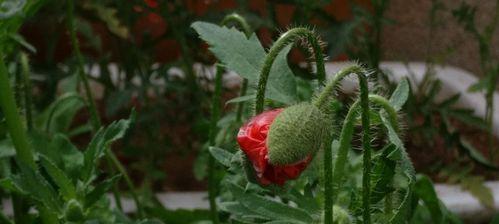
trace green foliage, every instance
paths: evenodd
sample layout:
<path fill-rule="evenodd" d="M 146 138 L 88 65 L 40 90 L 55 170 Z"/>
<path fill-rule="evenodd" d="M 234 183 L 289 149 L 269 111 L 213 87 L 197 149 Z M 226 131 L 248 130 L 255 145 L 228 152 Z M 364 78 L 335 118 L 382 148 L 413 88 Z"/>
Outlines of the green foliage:
<path fill-rule="evenodd" d="M 251 86 L 255 86 L 258 79 L 259 69 L 263 64 L 266 53 L 257 38 L 254 34 L 247 38 L 245 34 L 233 28 L 227 28 L 204 22 L 196 22 L 191 25 L 198 33 L 203 40 L 210 44 L 210 49 L 224 65 L 227 69 L 232 70 L 239 74 L 240 76 L 249 80 Z M 266 97 L 283 103 L 290 104 L 296 101 L 296 84 L 292 73 L 287 64 L 286 56 L 290 49 L 288 46 L 287 50 L 281 51 L 277 57 L 272 67 L 269 81 L 267 85 L 268 91 Z"/>

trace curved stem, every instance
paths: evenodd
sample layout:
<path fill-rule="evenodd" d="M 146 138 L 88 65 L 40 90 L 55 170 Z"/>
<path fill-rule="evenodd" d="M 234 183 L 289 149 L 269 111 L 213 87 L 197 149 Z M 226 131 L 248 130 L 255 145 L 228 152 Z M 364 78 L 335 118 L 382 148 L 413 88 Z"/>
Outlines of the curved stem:
<path fill-rule="evenodd" d="M 255 108 L 255 114 L 263 113 L 266 86 L 272 65 L 280 51 L 287 46 L 297 40 L 305 37 L 313 49 L 316 62 L 317 73 L 317 77 L 321 86 L 324 85 L 326 73 L 325 72 L 324 61 L 322 51 L 318 38 L 314 32 L 305 28 L 294 28 L 281 35 L 279 39 L 273 44 L 270 50 L 265 58 L 264 64 L 260 72 L 258 83 Z"/>
<path fill-rule="evenodd" d="M 333 96 L 336 89 L 341 81 L 347 76 L 353 73 L 359 74 L 364 72 L 364 70 L 361 66 L 357 65 L 353 65 L 353 66 L 348 67 L 339 71 L 331 81 L 326 85 L 321 93 L 314 102 L 315 105 L 320 109 L 324 111 L 326 106 L 325 103 L 327 103 L 330 97 Z"/>
<path fill-rule="evenodd" d="M 217 69 L 215 79 L 215 86 L 214 95 L 212 101 L 211 116 L 209 136 L 209 145 L 213 147 L 216 143 L 215 141 L 217 130 L 216 124 L 220 117 L 220 104 L 222 87 L 222 83 L 223 69 L 221 65 L 217 65 Z M 216 224 L 219 223 L 219 219 L 216 204 L 216 185 L 214 176 L 215 162 L 213 157 L 209 154 L 208 167 L 208 183 L 209 187 L 208 191 L 209 195 L 210 211 L 212 221 Z"/>
<path fill-rule="evenodd" d="M 331 82 L 326 86 L 324 90 L 314 103 L 319 109 L 324 110 L 325 104 L 328 98 L 333 92 L 338 83 L 345 77 L 350 74 L 356 74 L 359 80 L 360 92 L 360 100 L 356 101 L 351 107 L 344 121 L 340 138 L 340 145 L 334 167 L 332 165 L 332 151 L 330 138 L 326 143 L 324 167 L 325 171 L 325 180 L 324 187 L 330 191 L 325 191 L 325 223 L 332 223 L 332 219 L 333 213 L 332 209 L 337 192 L 344 174 L 344 169 L 347 159 L 348 151 L 353 136 L 355 120 L 357 116 L 357 107 L 360 105 L 362 109 L 361 112 L 363 133 L 362 142 L 364 153 L 363 166 L 363 215 L 364 223 L 370 223 L 370 186 L 371 158 L 369 109 L 369 94 L 367 78 L 364 69 L 359 66 L 353 66 L 339 72 Z"/>
<path fill-rule="evenodd" d="M 224 17 L 224 18 L 221 23 L 221 25 L 227 25 L 230 23 L 235 23 L 235 24 L 240 26 L 244 32 L 247 37 L 248 37 L 251 35 L 252 31 L 250 27 L 245 18 L 236 13 L 232 13 Z"/>
<path fill-rule="evenodd" d="M 80 101 L 85 105 L 87 105 L 87 103 L 80 95 L 76 94 L 68 94 L 60 97 L 58 101 L 57 100 L 50 110 L 45 126 L 45 131 L 48 133 L 50 131 L 50 127 L 52 120 L 57 108 L 61 105 L 64 105 L 64 101 L 65 102 L 70 99 L 74 98 L 79 100 Z"/>
<path fill-rule="evenodd" d="M 3 112 L 11 138 L 16 150 L 16 157 L 18 161 L 23 163 L 28 166 L 34 170 L 38 169 L 37 168 L 34 158 L 34 153 L 28 142 L 28 138 L 16 104 L 14 98 L 14 94 L 10 86 L 10 82 L 8 77 L 6 68 L 3 59 L 3 57 L 0 53 L 0 106 Z"/>

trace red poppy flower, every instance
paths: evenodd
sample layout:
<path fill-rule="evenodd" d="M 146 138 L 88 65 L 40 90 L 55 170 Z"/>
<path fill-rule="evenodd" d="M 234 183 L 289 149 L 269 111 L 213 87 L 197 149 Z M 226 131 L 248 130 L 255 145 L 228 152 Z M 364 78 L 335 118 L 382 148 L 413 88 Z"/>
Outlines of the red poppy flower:
<path fill-rule="evenodd" d="M 263 185 L 268 185 L 272 183 L 277 184 L 282 186 L 288 180 L 297 178 L 304 169 L 305 169 L 312 158 L 311 156 L 306 157 L 305 159 L 296 163 L 282 166 L 278 165 L 273 165 L 269 163 L 268 154 L 267 138 L 268 132 L 272 123 L 279 113 L 283 112 L 283 108 L 264 112 L 254 117 L 241 127 L 237 136 L 237 140 L 241 149 L 252 163 L 258 180 Z"/>

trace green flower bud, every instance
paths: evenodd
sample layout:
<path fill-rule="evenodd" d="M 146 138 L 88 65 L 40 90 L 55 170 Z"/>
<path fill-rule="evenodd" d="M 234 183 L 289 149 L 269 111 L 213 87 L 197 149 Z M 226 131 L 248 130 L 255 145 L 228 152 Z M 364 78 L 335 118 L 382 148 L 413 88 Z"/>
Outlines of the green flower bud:
<path fill-rule="evenodd" d="M 287 165 L 296 163 L 302 161 L 308 157 L 314 155 L 321 146 L 327 125 L 325 115 L 315 106 L 309 103 L 301 103 L 287 108 L 277 116 L 270 127 L 267 140 L 269 162 L 274 165 Z"/>
<path fill-rule="evenodd" d="M 84 220 L 85 217 L 83 209 L 81 205 L 77 200 L 73 199 L 72 199 L 66 204 L 65 213 L 65 217 L 67 221 L 73 222 L 80 221 Z"/>

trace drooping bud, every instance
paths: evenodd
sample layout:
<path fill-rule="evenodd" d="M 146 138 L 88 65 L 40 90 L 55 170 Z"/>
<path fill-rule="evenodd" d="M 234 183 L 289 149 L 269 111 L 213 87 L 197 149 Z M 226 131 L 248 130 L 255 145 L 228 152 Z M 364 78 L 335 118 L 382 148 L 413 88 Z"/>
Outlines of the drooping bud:
<path fill-rule="evenodd" d="M 285 109 L 276 117 L 269 130 L 267 142 L 269 163 L 275 165 L 287 165 L 297 163 L 313 156 L 321 146 L 327 125 L 325 115 L 315 106 L 309 103 L 301 103 Z"/>

